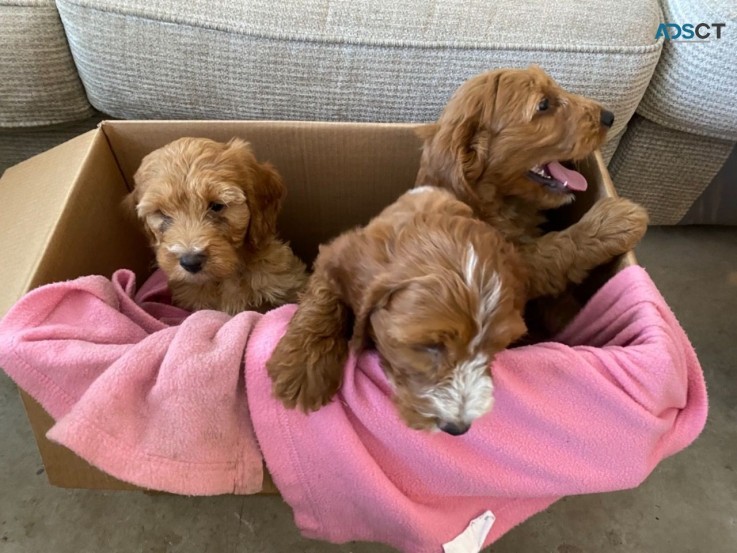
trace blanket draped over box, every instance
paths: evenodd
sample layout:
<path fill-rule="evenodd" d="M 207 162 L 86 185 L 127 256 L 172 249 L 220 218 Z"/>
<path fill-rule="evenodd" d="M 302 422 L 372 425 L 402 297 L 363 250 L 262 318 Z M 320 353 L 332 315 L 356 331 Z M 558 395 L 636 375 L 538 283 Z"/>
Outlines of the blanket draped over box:
<path fill-rule="evenodd" d="M 391 403 L 391 391 L 373 351 L 349 359 L 342 388 L 334 402 L 310 416 L 285 409 L 272 397 L 265 364 L 296 308 L 288 305 L 263 315 L 248 312 L 232 317 L 208 310 L 187 315 L 170 305 L 159 273 L 136 294 L 134 274 L 121 269 L 110 280 L 95 276 L 44 286 L 26 295 L 0 322 L 0 364 L 15 382 L 37 400 L 56 421 L 48 436 L 113 476 L 144 487 L 184 494 L 252 493 L 261 489 L 263 459 L 305 536 L 339 542 L 362 540 L 383 542 L 410 553 L 439 551 L 477 516 L 490 509 L 497 518 L 486 544 L 563 496 L 637 487 L 662 459 L 688 446 L 703 429 L 708 408 L 703 374 L 688 339 L 643 268 L 629 267 L 610 279 L 557 341 L 503 351 L 494 361 L 495 404 L 492 412 L 475 422 L 470 432 L 461 438 L 406 429 Z"/>

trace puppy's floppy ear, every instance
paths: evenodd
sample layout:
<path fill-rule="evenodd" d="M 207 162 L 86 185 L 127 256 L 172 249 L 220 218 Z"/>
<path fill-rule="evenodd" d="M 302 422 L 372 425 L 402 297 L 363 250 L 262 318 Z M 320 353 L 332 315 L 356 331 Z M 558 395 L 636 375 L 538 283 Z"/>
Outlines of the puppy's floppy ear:
<path fill-rule="evenodd" d="M 475 185 L 485 169 L 492 136 L 490 125 L 493 117 L 499 78 L 499 71 L 485 73 L 466 82 L 455 93 L 441 115 L 436 125 L 420 128 L 415 132 L 425 139 L 420 170 L 416 184 L 435 184 L 448 186 L 458 198 L 474 206 L 478 205 L 479 199 Z"/>
<path fill-rule="evenodd" d="M 154 245 L 159 241 L 146 222 L 141 216 L 138 210 L 138 204 L 146 187 L 148 178 L 146 157 L 134 176 L 134 188 L 124 198 L 121 203 L 121 207 L 126 215 L 132 219 L 144 223 L 139 225 L 144 231 L 150 243 Z"/>
<path fill-rule="evenodd" d="M 414 130 L 415 135 L 424 141 L 428 140 L 435 136 L 439 129 L 440 125 L 436 123 L 426 124 L 416 127 Z"/>
<path fill-rule="evenodd" d="M 135 187 L 131 192 L 127 194 L 121 202 L 121 207 L 124 211 L 127 216 L 138 219 L 138 215 L 136 207 L 139 199 L 139 195 Z"/>
<path fill-rule="evenodd" d="M 263 246 L 276 232 L 277 219 L 286 191 L 280 175 L 270 163 L 259 163 L 254 156 L 249 143 L 241 139 L 235 138 L 228 142 L 228 151 L 233 153 L 244 166 L 246 178 L 243 184 L 251 217 L 246 240 L 253 248 L 257 249 Z"/>
<path fill-rule="evenodd" d="M 150 176 L 149 166 L 151 162 L 152 155 L 150 154 L 144 157 L 133 177 L 133 186 L 130 193 L 124 199 L 121 205 L 126 212 L 136 218 L 140 218 L 137 210 L 137 206 L 148 183 Z"/>
<path fill-rule="evenodd" d="M 387 306 L 391 300 L 391 296 L 408 285 L 407 280 L 399 280 L 390 273 L 383 273 L 378 275 L 366 290 L 354 314 L 355 317 L 351 344 L 354 350 L 358 350 L 363 348 L 367 344 L 369 325 L 371 316 L 374 312 Z"/>
<path fill-rule="evenodd" d="M 392 283 L 397 281 L 386 270 L 385 263 L 377 261 L 373 254 L 375 250 L 383 250 L 386 244 L 383 240 L 379 243 L 374 235 L 367 233 L 365 229 L 355 229 L 344 233 L 326 245 L 321 245 L 314 267 L 314 274 L 321 274 L 322 278 L 331 283 L 331 287 L 344 304 L 349 307 L 353 317 L 353 326 L 346 328 L 346 339 L 352 337 L 352 346 L 356 349 L 361 349 L 364 345 L 368 320 L 373 310 L 387 303 Z"/>
<path fill-rule="evenodd" d="M 356 349 L 363 347 L 367 340 L 371 317 L 375 312 L 388 307 L 394 295 L 413 286 L 424 286 L 430 281 L 437 279 L 437 275 L 431 274 L 418 277 L 406 278 L 392 271 L 379 274 L 368 287 L 361 300 L 360 305 L 356 311 L 355 316 L 352 340 L 352 346 Z"/>

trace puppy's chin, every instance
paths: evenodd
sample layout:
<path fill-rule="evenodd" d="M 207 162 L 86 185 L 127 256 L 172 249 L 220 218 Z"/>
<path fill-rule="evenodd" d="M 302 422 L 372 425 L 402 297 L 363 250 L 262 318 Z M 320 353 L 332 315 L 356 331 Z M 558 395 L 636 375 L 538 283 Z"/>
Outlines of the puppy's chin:
<path fill-rule="evenodd" d="M 476 411 L 472 417 L 460 420 L 455 417 L 446 417 L 436 404 L 443 402 L 442 396 L 435 396 L 431 402 L 415 397 L 395 395 L 394 402 L 401 418 L 408 427 L 417 430 L 432 433 L 443 432 L 454 435 L 462 435 L 473 427 L 474 422 L 491 411 L 493 403 L 493 397 L 490 393 L 483 402 L 485 407 Z M 449 427 L 454 427 L 456 434 L 448 430 Z"/>
<path fill-rule="evenodd" d="M 437 418 L 423 413 L 426 409 L 426 401 L 418 398 L 417 393 L 410 388 L 404 378 L 396 372 L 389 361 L 382 355 L 380 355 L 380 363 L 385 374 L 392 389 L 393 395 L 393 401 L 399 415 L 402 420 L 408 427 L 416 430 L 425 431 L 433 433 L 439 431 L 439 422 Z"/>
<path fill-rule="evenodd" d="M 397 393 L 394 397 L 394 403 L 398 411 L 400 417 L 408 427 L 416 430 L 435 433 L 440 431 L 438 419 L 434 417 L 425 415 L 420 413 L 421 406 L 415 404 L 414 398 Z"/>

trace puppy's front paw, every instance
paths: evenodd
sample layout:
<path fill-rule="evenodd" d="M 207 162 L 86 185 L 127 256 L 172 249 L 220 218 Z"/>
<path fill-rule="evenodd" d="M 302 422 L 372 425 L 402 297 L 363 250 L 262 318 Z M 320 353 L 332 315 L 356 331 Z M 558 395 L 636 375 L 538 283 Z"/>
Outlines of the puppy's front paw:
<path fill-rule="evenodd" d="M 331 339 L 321 341 L 324 343 L 304 343 L 295 348 L 281 341 L 267 364 L 267 369 L 273 383 L 273 394 L 289 409 L 298 408 L 305 412 L 315 411 L 329 403 L 340 387 L 345 363 L 348 353 L 347 343 Z"/>
<path fill-rule="evenodd" d="M 591 230 L 593 238 L 597 239 L 605 248 L 611 257 L 623 254 L 633 249 L 639 242 L 646 232 L 649 219 L 646 210 L 641 206 L 629 200 L 622 198 L 606 198 L 597 202 L 584 216 L 581 221 L 587 224 Z"/>

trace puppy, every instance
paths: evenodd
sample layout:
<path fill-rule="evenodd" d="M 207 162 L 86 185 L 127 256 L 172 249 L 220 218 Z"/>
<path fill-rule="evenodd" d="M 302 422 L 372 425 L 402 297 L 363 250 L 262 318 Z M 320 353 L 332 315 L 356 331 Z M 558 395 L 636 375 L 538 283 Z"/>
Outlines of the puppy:
<path fill-rule="evenodd" d="M 484 73 L 468 80 L 455 92 L 436 123 L 418 129 L 424 143 L 416 185 L 444 186 L 473 207 L 480 216 L 516 245 L 530 268 L 530 297 L 561 294 L 570 283 L 579 284 L 592 269 L 632 249 L 645 234 L 648 218 L 645 209 L 622 197 L 599 200 L 577 223 L 562 231 L 542 234 L 540 226 L 545 220 L 544 211 L 560 207 L 573 201 L 576 193 L 585 191 L 586 179 L 574 169 L 573 162 L 583 159 L 600 147 L 615 116 L 595 101 L 565 91 L 540 68 L 533 66 L 527 69 L 503 69 Z"/>
<path fill-rule="evenodd" d="M 491 409 L 493 388 L 489 366 L 495 354 L 522 336 L 526 330 L 521 311 L 525 301 L 526 273 L 515 251 L 493 228 L 474 217 L 471 208 L 454 197 L 449 191 L 425 186 L 406 193 L 363 228 L 347 232 L 320 250 L 313 272 L 296 314 L 267 364 L 275 395 L 289 408 L 315 410 L 328 403 L 341 385 L 343 370 L 350 347 L 357 351 L 373 343 L 378 351 L 383 368 L 394 389 L 394 400 L 401 417 L 412 428 L 463 435 L 473 421 Z"/>
<path fill-rule="evenodd" d="M 126 200 L 139 217 L 154 249 L 158 266 L 166 273 L 175 304 L 188 310 L 213 309 L 233 314 L 246 310 L 264 310 L 297 300 L 297 295 L 307 281 L 305 266 L 275 234 L 277 216 L 286 191 L 280 177 L 270 164 L 257 162 L 248 143 L 236 137 L 225 144 L 202 138 L 181 138 L 147 155 L 134 175 L 135 187 Z"/>

